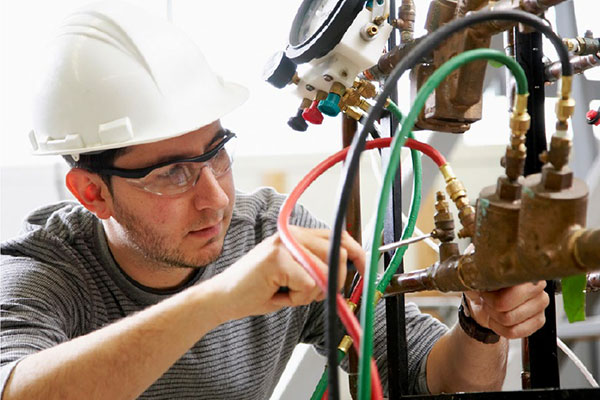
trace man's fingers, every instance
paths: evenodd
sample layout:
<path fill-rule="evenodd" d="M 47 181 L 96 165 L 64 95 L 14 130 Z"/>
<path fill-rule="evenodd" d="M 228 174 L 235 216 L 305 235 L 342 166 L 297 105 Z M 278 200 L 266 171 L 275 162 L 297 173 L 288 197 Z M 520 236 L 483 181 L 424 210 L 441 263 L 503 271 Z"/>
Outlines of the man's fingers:
<path fill-rule="evenodd" d="M 544 309 L 549 305 L 549 297 L 544 291 L 532 298 L 527 300 L 514 309 L 507 311 L 500 311 L 491 307 L 487 304 L 484 304 L 484 308 L 487 312 L 490 318 L 489 324 L 491 325 L 493 321 L 498 324 L 507 327 L 512 327 L 526 321 L 539 314 L 543 314 Z"/>
<path fill-rule="evenodd" d="M 364 274 L 366 262 L 366 256 L 364 251 L 361 245 L 345 230 L 342 235 L 342 246 L 347 252 L 347 258 L 352 261 L 358 272 L 362 275 Z"/>
<path fill-rule="evenodd" d="M 293 235 L 314 253 L 323 260 L 327 262 L 329 254 L 331 231 L 326 229 L 314 229 L 302 228 L 294 226 L 290 226 Z M 341 237 L 341 249 L 346 250 L 346 260 L 352 261 L 359 272 L 363 274 L 365 267 L 365 253 L 361 246 L 348 232 L 344 231 Z M 346 261 L 342 259 L 342 255 L 340 255 L 340 264 L 345 265 Z"/>
<path fill-rule="evenodd" d="M 290 227 L 294 236 L 307 253 L 316 256 L 321 262 L 315 261 L 325 275 L 328 276 L 328 264 L 330 245 L 330 231 L 323 229 L 311 229 L 295 227 Z M 339 256 L 338 277 L 338 290 L 342 289 L 347 273 L 347 261 L 350 260 L 359 264 L 357 268 L 364 270 L 364 261 L 365 259 L 364 252 L 358 243 L 346 232 L 343 232 Z"/>
<path fill-rule="evenodd" d="M 533 317 L 514 326 L 504 326 L 495 321 L 490 318 L 489 326 L 493 331 L 500 335 L 509 339 L 515 339 L 529 336 L 541 328 L 545 322 L 545 317 L 544 313 L 538 313 Z"/>
<path fill-rule="evenodd" d="M 506 312 L 514 309 L 530 299 L 534 298 L 542 293 L 546 285 L 546 281 L 541 281 L 536 283 L 526 283 L 490 292 L 480 292 L 481 297 L 489 308 L 493 309 L 500 312 Z"/>
<path fill-rule="evenodd" d="M 289 306 L 296 306 L 308 304 L 317 299 L 320 295 L 322 291 L 310 274 L 300 265 L 291 259 L 284 272 L 286 281 L 287 281 L 285 285 L 288 289 L 287 296 L 289 300 Z M 316 263 L 320 262 L 312 255 L 311 255 Z M 274 298 L 280 295 L 278 293 Z"/>
<path fill-rule="evenodd" d="M 481 293 L 476 291 L 467 291 L 463 293 L 465 294 L 465 295 L 471 302 L 471 303 L 478 306 L 482 304 L 483 300 L 481 296 Z"/>

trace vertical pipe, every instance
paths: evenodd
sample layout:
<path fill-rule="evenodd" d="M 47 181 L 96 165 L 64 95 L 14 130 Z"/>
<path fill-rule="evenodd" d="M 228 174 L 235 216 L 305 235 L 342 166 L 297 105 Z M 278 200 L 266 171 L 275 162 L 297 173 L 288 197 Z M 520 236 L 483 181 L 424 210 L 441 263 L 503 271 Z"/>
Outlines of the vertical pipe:
<path fill-rule="evenodd" d="M 360 190 L 360 174 L 357 174 L 354 181 L 350 198 L 348 204 L 348 209 L 345 223 L 347 232 L 359 243 L 362 243 L 361 226 Z M 357 121 L 344 115 L 342 116 L 342 142 L 344 148 L 350 145 L 357 131 Z M 352 271 L 348 271 L 344 288 L 345 297 L 350 297 L 350 289 L 356 270 Z"/>
<path fill-rule="evenodd" d="M 346 215 L 345 225 L 348 232 L 357 242 L 361 243 L 361 220 L 360 197 L 360 174 L 357 174 L 354 181 Z M 349 390 L 353 399 L 357 398 L 356 395 L 358 387 L 358 357 L 354 346 L 348 351 L 349 363 L 348 377 L 349 379 Z M 349 146 L 353 138 L 357 131 L 357 121 L 344 115 L 342 116 L 342 135 L 343 147 Z M 345 297 L 349 297 L 352 283 L 356 270 L 351 271 L 349 269 L 344 286 L 344 291 Z"/>
<path fill-rule="evenodd" d="M 527 156 L 525 163 L 525 175 L 541 172 L 542 163 L 539 159 L 539 154 L 546 150 L 547 145 L 545 133 L 544 88 L 542 35 L 538 32 L 528 33 L 517 32 L 515 36 L 516 54 L 517 60 L 525 70 L 527 76 L 529 88 L 528 111 L 531 116 L 531 126 L 526 138 Z M 543 388 L 560 387 L 556 339 L 556 323 L 554 285 L 554 281 L 547 281 L 546 291 L 550 299 L 550 305 L 545 309 L 546 323 L 541 329 L 525 340 L 529 341 L 524 347 L 528 348 L 529 368 L 531 388 Z"/>
<path fill-rule="evenodd" d="M 405 303 L 404 294 L 385 298 L 386 314 L 386 335 L 388 370 L 388 395 L 390 400 L 397 400 L 404 394 L 408 394 L 408 366 L 405 313 Z M 402 197 L 401 168 L 399 167 L 392 188 L 392 195 L 391 208 L 386 216 L 388 223 L 392 228 L 391 233 L 388 229 L 383 235 L 388 235 L 385 242 L 401 240 L 402 231 Z M 388 128 L 391 136 L 393 136 L 398 126 L 398 121 L 390 115 Z M 393 31 L 388 41 L 388 50 L 396 47 L 396 31 Z M 395 19 L 396 1 L 390 0 L 390 20 Z M 391 99 L 397 104 L 398 100 L 397 87 L 390 94 Z M 385 269 L 389 266 L 390 258 L 386 253 L 385 262 Z M 401 274 L 404 270 L 402 262 L 397 272 Z"/>

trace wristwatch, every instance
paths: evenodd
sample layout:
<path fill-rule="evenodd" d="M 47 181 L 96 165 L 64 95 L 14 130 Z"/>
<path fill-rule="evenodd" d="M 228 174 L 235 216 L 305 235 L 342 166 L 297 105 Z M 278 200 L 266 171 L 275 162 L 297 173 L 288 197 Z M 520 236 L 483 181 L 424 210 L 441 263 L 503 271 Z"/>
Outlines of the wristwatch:
<path fill-rule="evenodd" d="M 458 310 L 458 318 L 459 324 L 465 333 L 472 338 L 482 343 L 489 344 L 497 343 L 501 337 L 491 329 L 480 326 L 470 315 L 470 310 L 464 293 L 462 300 Z"/>

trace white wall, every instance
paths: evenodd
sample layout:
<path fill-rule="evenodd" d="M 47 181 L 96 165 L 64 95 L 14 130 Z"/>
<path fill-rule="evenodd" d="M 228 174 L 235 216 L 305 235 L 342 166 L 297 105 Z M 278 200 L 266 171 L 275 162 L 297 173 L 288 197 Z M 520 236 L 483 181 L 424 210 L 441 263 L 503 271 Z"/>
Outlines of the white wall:
<path fill-rule="evenodd" d="M 169 8 L 173 22 L 188 32 L 200 45 L 212 66 L 226 78 L 246 85 L 251 90 L 251 98 L 241 109 L 224 119 L 224 123 L 239 134 L 238 158 L 234 167 L 237 186 L 248 190 L 264 183 L 264 177 L 275 171 L 286 176 L 283 191 L 289 191 L 310 168 L 340 147 L 340 128 L 338 120 L 327 119 L 321 127 L 311 126 L 307 133 L 293 132 L 285 123 L 299 105 L 299 100 L 288 91 L 275 89 L 262 81 L 261 72 L 265 62 L 271 54 L 284 48 L 289 28 L 300 0 L 251 2 L 242 0 L 201 1 L 193 0 L 129 0 L 158 15 L 167 16 Z M 67 12 L 87 2 L 83 0 L 5 0 L 0 2 L 0 69 L 0 239 L 5 239 L 17 233 L 23 216 L 32 208 L 69 196 L 62 183 L 65 167 L 62 161 L 55 157 L 34 157 L 30 155 L 27 134 L 31 128 L 30 109 L 37 57 L 56 25 Z M 452 157 L 455 170 L 464 181 L 473 199 L 482 186 L 493 184 L 500 171 L 498 161 L 508 137 L 508 114 L 495 111 L 507 109 L 506 99 L 489 95 L 484 103 L 484 118 L 466 134 L 464 142 Z M 300 201 L 327 223 L 332 221 L 336 198 L 339 169 L 335 169 L 316 183 Z M 363 227 L 371 215 L 378 185 L 367 167 L 363 173 Z M 408 84 L 405 78 L 400 84 L 400 106 L 407 111 L 409 105 Z M 580 14 L 582 30 L 596 24 L 597 13 Z M 424 2 L 418 2 L 417 28 L 422 27 L 425 15 Z M 547 114 L 549 127 L 553 126 L 552 105 Z M 598 204 L 591 204 L 589 212 L 600 212 Z M 437 182 L 435 188 L 441 188 L 443 183 Z M 578 1 L 587 5 L 591 0 Z"/>

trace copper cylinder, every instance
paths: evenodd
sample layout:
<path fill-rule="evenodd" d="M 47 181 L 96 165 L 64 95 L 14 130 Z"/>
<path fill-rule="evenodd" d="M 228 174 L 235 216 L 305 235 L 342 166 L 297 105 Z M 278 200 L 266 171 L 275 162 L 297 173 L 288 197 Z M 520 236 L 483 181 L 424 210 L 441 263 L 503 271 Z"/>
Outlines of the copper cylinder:
<path fill-rule="evenodd" d="M 515 252 L 520 208 L 520 200 L 513 201 L 501 199 L 498 192 L 498 186 L 490 186 L 483 189 L 477 202 L 476 221 L 476 231 L 473 241 L 476 251 L 474 256 L 476 268 L 474 270 L 464 269 L 464 278 L 472 285 L 476 287 L 487 287 L 492 282 L 501 280 L 501 276 L 510 270 L 516 268 L 512 265 L 511 254 Z"/>
<path fill-rule="evenodd" d="M 440 26 L 453 19 L 457 4 L 457 0 L 435 0 L 430 3 L 430 5 L 426 19 L 425 27 L 428 32 L 432 32 L 438 29 Z"/>
<path fill-rule="evenodd" d="M 573 242 L 573 250 L 576 261 L 583 267 L 592 268 L 600 266 L 600 229 L 596 229 L 594 230 L 591 229 L 587 230 L 583 230 L 579 232 Z M 591 277 L 593 281 L 598 279 L 597 275 L 596 277 Z"/>
<path fill-rule="evenodd" d="M 575 177 L 571 186 L 559 191 L 552 191 L 543 187 L 541 174 L 535 174 L 526 178 L 523 183 L 523 191 L 521 201 L 521 213 L 518 238 L 518 256 L 514 261 L 524 269 L 537 269 L 549 275 L 565 276 L 567 271 L 577 272 L 580 268 L 572 255 L 572 251 L 569 247 L 568 238 L 577 230 L 585 226 L 588 194 L 588 189 L 585 183 Z"/>

